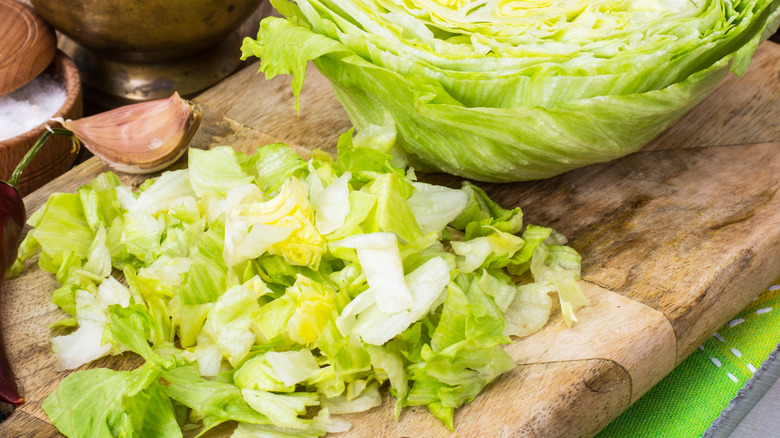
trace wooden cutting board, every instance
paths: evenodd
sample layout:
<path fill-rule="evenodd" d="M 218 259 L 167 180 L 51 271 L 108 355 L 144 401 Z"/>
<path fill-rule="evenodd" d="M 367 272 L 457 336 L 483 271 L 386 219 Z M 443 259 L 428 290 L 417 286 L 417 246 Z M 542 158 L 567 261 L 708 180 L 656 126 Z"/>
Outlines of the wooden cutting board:
<path fill-rule="evenodd" d="M 523 207 L 527 222 L 554 227 L 569 237 L 571 245 L 583 255 L 583 287 L 593 304 L 579 313 L 580 323 L 567 330 L 558 311 L 541 331 L 506 347 L 519 366 L 496 381 L 470 405 L 456 411 L 456 436 L 591 436 L 628 407 L 780 275 L 780 127 L 775 110 L 780 107 L 780 46 L 765 42 L 758 51 L 750 71 L 742 78 L 728 77 L 711 96 L 640 152 L 609 163 L 590 166 L 544 181 L 510 184 L 481 184 L 501 205 Z M 228 144 L 246 151 L 274 141 L 284 141 L 304 155 L 314 147 L 333 151 L 338 135 L 351 127 L 325 79 L 311 68 L 302 94 L 300 116 L 294 112 L 289 76 L 266 81 L 252 65 L 197 98 L 206 116 L 192 147 Z M 48 299 L 56 286 L 52 276 L 33 266 L 20 277 L 7 282 L 0 306 L 0 316 L 12 365 L 26 400 L 0 427 L 0 436 L 48 437 L 58 435 L 41 410 L 41 402 L 67 373 L 56 373 L 47 325 L 63 315 Z M 440 437 L 453 435 L 423 408 L 406 409 L 397 422 L 393 418 L 392 400 L 386 395 L 384 405 L 365 413 L 348 416 L 354 428 L 343 436 Z M 31 213 L 54 191 L 71 192 L 107 168 L 94 158 L 25 198 Z M 138 358 L 128 355 L 100 360 L 95 365 L 127 370 L 140 364 Z M 457 186 L 459 179 L 443 175 L 424 175 L 423 180 Z M 124 176 L 125 183 L 140 183 L 140 178 Z M 216 434 L 227 435 L 225 427 Z"/>

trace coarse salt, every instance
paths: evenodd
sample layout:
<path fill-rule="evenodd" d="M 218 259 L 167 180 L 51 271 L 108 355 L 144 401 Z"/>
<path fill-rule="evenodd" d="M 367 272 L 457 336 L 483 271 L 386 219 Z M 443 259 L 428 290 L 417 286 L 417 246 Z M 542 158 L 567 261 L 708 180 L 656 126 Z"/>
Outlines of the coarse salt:
<path fill-rule="evenodd" d="M 0 96 L 0 142 L 20 135 L 33 129 L 49 120 L 63 105 L 67 98 L 65 86 L 53 76 L 47 73 L 43 73 L 22 87 L 5 96 Z"/>

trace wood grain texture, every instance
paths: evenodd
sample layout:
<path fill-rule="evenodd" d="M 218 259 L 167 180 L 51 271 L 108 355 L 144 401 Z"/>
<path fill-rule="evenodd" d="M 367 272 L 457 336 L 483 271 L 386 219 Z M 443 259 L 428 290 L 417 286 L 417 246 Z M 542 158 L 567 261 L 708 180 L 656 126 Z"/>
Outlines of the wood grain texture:
<path fill-rule="evenodd" d="M 5 95 L 23 86 L 44 71 L 53 59 L 56 49 L 56 38 L 54 30 L 28 5 L 12 0 L 0 0 L 0 45 L 3 49 L 0 58 L 0 96 Z"/>
<path fill-rule="evenodd" d="M 772 108 L 780 108 L 780 96 L 777 92 L 777 84 L 780 77 L 780 57 L 761 54 L 753 59 L 750 70 L 741 78 L 731 75 L 717 86 L 710 95 L 700 103 L 699 110 L 690 112 L 646 146 L 642 150 L 707 147 L 762 143 L 776 141 L 780 136 L 780 119 Z M 707 107 L 708 111 L 700 110 Z M 716 120 L 710 120 L 714 115 Z"/>
<path fill-rule="evenodd" d="M 630 399 L 628 382 L 631 376 L 620 365 L 604 359 L 575 361 L 522 364 L 496 380 L 470 404 L 457 411 L 455 417 L 455 433 L 450 432 L 424 408 L 418 407 L 404 410 L 397 422 L 393 416 L 393 398 L 385 395 L 383 405 L 367 413 L 343 416 L 354 425 L 350 431 L 339 435 L 346 437 L 407 437 L 411 438 L 440 436 L 475 437 L 565 437 L 594 435 L 611 416 L 610 412 L 621 411 L 627 407 Z M 557 387 L 564 381 L 567 391 L 548 390 Z"/>
<path fill-rule="evenodd" d="M 755 295 L 730 293 L 733 289 L 758 292 L 778 276 L 777 261 L 763 254 L 777 254 L 780 249 L 779 220 L 780 199 L 775 196 L 780 184 L 778 180 L 780 142 L 753 145 L 642 152 L 611 163 L 580 169 L 547 181 L 514 186 L 509 194 L 506 186 L 487 186 L 488 192 L 497 197 L 516 196 L 529 221 L 550 225 L 570 237 L 574 248 L 583 253 L 583 278 L 658 310 L 669 318 L 678 339 L 677 361 L 682 360 L 734 312 L 747 304 Z"/>
<path fill-rule="evenodd" d="M 743 79 L 729 78 L 718 89 L 729 98 L 720 106 L 705 102 L 642 151 L 611 163 L 589 166 L 545 181 L 511 184 L 481 184 L 501 205 L 523 207 L 527 222 L 552 226 L 570 237 L 570 243 L 583 255 L 583 288 L 593 304 L 579 313 L 580 323 L 566 330 L 558 310 L 541 331 L 506 347 L 519 366 L 496 381 L 470 405 L 456 412 L 456 433 L 449 432 L 423 408 L 405 410 L 398 421 L 393 418 L 392 399 L 386 395 L 383 407 L 348 417 L 354 428 L 344 436 L 416 437 L 421 436 L 591 436 L 633 403 L 715 330 L 735 314 L 780 274 L 780 201 L 776 196 L 780 166 L 780 140 L 770 104 L 780 97 L 780 82 L 762 79 L 773 74 L 780 56 L 780 47 L 767 43 L 759 49 L 752 69 Z M 301 115 L 295 114 L 287 76 L 265 81 L 249 67 L 195 99 L 204 109 L 204 123 L 192 143 L 198 149 L 226 143 L 246 151 L 270 142 L 285 141 L 304 155 L 314 147 L 333 151 L 338 135 L 350 126 L 324 79 L 311 69 L 301 99 Z M 62 315 L 48 300 L 55 285 L 51 276 L 33 268 L 6 284 L 8 293 L 0 310 L 1 328 L 14 342 L 7 347 L 21 387 L 29 401 L 12 414 L 11 426 L 0 424 L 2 437 L 17 423 L 45 420 L 39 404 L 65 374 L 55 372 L 46 325 Z M 32 212 L 52 191 L 73 191 L 106 168 L 93 158 L 25 199 Z M 739 128 L 743 134 L 729 137 L 720 129 L 737 118 L 730 105 L 748 105 Z M 106 358 L 99 364 L 123 370 L 138 364 L 135 356 Z M 445 175 L 420 175 L 426 181 L 458 186 L 461 180 Z M 40 426 L 36 436 L 56 436 L 49 426 Z M 140 184 L 139 177 L 121 176 L 125 183 Z M 228 425 L 208 436 L 228 436 Z"/>

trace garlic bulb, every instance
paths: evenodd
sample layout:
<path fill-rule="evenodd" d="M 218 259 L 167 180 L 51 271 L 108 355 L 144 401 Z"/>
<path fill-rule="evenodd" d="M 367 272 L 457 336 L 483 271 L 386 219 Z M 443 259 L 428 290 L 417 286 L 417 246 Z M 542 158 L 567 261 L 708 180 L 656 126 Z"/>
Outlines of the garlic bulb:
<path fill-rule="evenodd" d="M 65 128 L 71 131 L 86 148 L 117 171 L 135 174 L 151 173 L 162 169 L 172 164 L 183 155 L 199 126 L 202 117 L 201 113 L 195 106 L 174 93 L 172 97 L 129 105 L 95 115 L 75 120 L 60 121 Z"/>

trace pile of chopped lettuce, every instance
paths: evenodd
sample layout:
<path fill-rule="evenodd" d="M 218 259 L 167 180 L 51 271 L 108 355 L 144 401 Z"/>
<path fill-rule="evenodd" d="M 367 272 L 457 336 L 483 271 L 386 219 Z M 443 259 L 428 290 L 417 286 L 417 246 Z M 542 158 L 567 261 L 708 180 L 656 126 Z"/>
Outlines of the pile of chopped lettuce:
<path fill-rule="evenodd" d="M 611 160 L 639 149 L 707 95 L 729 71 L 744 74 L 758 45 L 777 29 L 780 18 L 780 3 L 776 0 L 575 0 L 534 1 L 512 0 L 269 0 L 283 17 L 263 18 L 256 41 L 247 37 L 242 46 L 244 58 L 256 56 L 267 79 L 279 74 L 293 74 L 293 93 L 299 95 L 309 60 L 331 82 L 333 90 L 358 132 L 380 128 L 397 137 L 398 144 L 417 165 L 483 181 L 513 181 L 546 178 L 583 165 Z"/>
<path fill-rule="evenodd" d="M 489 199 L 483 190 L 466 182 L 460 190 L 418 182 L 412 170 L 394 166 L 392 156 L 371 148 L 354 146 L 351 132 L 340 137 L 337 160 L 319 151 L 307 162 L 282 144 L 266 145 L 250 156 L 228 147 L 189 151 L 189 168 L 166 172 L 134 189 L 122 185 L 115 174 L 105 172 L 74 193 L 55 193 L 28 221 L 33 227 L 22 244 L 17 267 L 37 253 L 39 266 L 54 275 L 61 286 L 52 293 L 52 301 L 69 315 L 53 325 L 61 334 L 51 340 L 61 370 L 74 369 L 104 356 L 135 352 L 146 361 L 136 370 L 87 369 L 69 374 L 43 404 L 44 411 L 63 434 L 72 437 L 127 436 L 180 437 L 183 430 L 208 430 L 226 421 L 238 422 L 233 436 L 316 436 L 347 430 L 350 425 L 338 415 L 359 412 L 381 405 L 380 388 L 386 385 L 395 400 L 396 418 L 404 406 L 424 406 L 451 429 L 455 409 L 473 400 L 487 384 L 516 365 L 502 347 L 513 336 L 527 336 L 545 325 L 554 304 L 548 294 L 557 292 L 566 323 L 576 322 L 575 311 L 589 302 L 578 286 L 580 258 L 553 229 L 523 224 L 520 208 L 504 209 Z"/>

